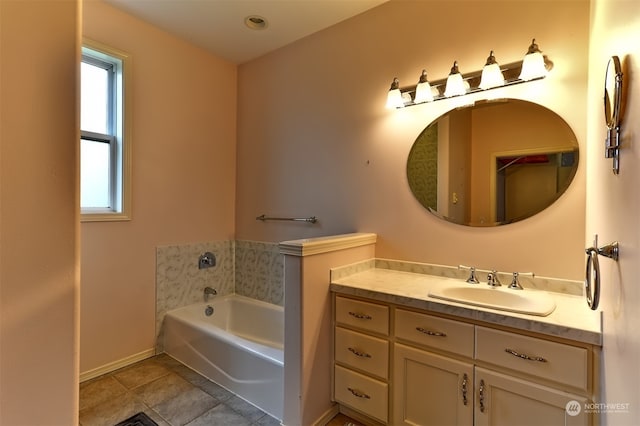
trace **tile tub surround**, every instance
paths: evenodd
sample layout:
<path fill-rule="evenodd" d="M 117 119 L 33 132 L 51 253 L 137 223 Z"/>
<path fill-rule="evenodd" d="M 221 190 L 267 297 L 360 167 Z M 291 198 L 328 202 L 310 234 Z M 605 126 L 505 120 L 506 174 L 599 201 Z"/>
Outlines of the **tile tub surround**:
<path fill-rule="evenodd" d="M 167 311 L 180 307 L 203 301 L 203 289 L 208 286 L 217 290 L 218 294 L 223 295 L 234 293 L 234 241 L 221 241 L 179 245 L 161 246 L 156 248 L 156 333 L 157 341 L 161 342 L 160 336 L 162 322 Z M 199 269 L 198 264 L 199 256 L 207 251 L 212 252 L 216 258 L 216 266 L 211 268 Z M 157 348 L 158 352 L 162 352 L 161 348 Z"/>
<path fill-rule="evenodd" d="M 236 240 L 235 245 L 235 292 L 238 294 L 284 307 L 284 256 L 280 253 L 279 244 L 250 241 Z"/>
<path fill-rule="evenodd" d="M 277 243 L 272 243 L 238 240 L 162 246 L 156 248 L 156 353 L 162 353 L 162 322 L 167 311 L 203 301 L 203 290 L 207 285 L 217 290 L 219 295 L 223 295 L 235 293 L 280 306 L 284 306 L 284 258 Z M 208 250 L 216 256 L 216 267 L 199 269 L 197 263 L 199 256 Z"/>
<path fill-rule="evenodd" d="M 540 279 L 543 289 L 550 292 L 556 302 L 556 309 L 550 315 L 543 317 L 506 312 L 430 298 L 427 293 L 435 285 L 459 284 L 466 279 L 468 271 L 460 271 L 455 267 L 376 259 L 332 269 L 331 274 L 331 291 L 342 294 L 362 297 L 454 316 L 548 335 L 596 345 L 602 345 L 602 317 L 601 312 L 590 310 L 587 306 L 583 295 L 574 294 L 581 282 L 545 278 Z M 521 279 L 521 284 L 525 287 L 532 287 L 531 282 Z"/>

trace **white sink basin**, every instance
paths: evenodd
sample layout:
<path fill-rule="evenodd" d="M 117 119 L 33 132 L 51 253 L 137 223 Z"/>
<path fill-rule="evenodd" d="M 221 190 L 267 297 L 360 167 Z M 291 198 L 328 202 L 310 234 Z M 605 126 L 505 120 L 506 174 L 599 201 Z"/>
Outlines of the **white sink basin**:
<path fill-rule="evenodd" d="M 482 284 L 470 284 L 463 286 L 443 286 L 442 288 L 434 289 L 429 292 L 430 297 L 442 299 L 465 304 L 479 306 L 499 310 L 539 316 L 546 316 L 553 312 L 556 306 L 554 301 L 550 295 L 544 291 L 532 290 L 528 289 L 520 290 L 509 289 L 505 286 L 499 287 L 493 287 Z"/>

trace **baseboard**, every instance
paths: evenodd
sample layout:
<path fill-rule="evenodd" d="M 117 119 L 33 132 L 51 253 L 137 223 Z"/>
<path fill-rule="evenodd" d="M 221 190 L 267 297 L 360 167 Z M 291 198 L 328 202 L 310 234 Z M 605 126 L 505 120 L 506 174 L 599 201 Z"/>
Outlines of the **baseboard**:
<path fill-rule="evenodd" d="M 80 375 L 80 383 L 100 376 L 143 360 L 154 356 L 156 352 L 155 347 L 121 359 L 82 373 Z"/>
<path fill-rule="evenodd" d="M 330 409 L 325 412 L 322 416 L 313 423 L 314 426 L 322 426 L 326 425 L 329 421 L 339 413 L 339 408 L 337 404 L 334 404 Z"/>
<path fill-rule="evenodd" d="M 358 422 L 368 426 L 383 426 L 384 424 L 377 421 L 359 412 L 339 404 L 339 412 L 343 414 L 348 417 L 349 417 Z"/>

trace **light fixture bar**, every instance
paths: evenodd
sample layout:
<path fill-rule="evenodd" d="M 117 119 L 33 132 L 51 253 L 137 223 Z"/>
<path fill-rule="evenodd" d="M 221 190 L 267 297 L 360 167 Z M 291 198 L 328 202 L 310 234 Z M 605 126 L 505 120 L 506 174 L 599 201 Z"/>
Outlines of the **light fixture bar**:
<path fill-rule="evenodd" d="M 482 70 L 475 71 L 463 74 L 463 79 L 468 87 L 464 95 L 486 91 L 545 78 L 545 75 L 526 80 L 520 78 L 523 62 L 523 60 L 518 61 L 506 64 L 500 64 L 500 69 L 504 77 L 504 84 L 484 89 L 479 87 L 481 82 Z M 417 84 L 414 85 L 401 87 L 399 89 L 402 95 L 403 105 L 397 107 L 406 107 L 420 104 L 420 101 L 415 102 L 415 97 Z M 444 95 L 448 77 L 430 82 L 429 81 L 433 95 L 433 101 L 438 101 L 444 99 L 451 98 Z M 548 71 L 553 68 L 553 64 L 545 55 L 544 59 L 545 67 Z"/>

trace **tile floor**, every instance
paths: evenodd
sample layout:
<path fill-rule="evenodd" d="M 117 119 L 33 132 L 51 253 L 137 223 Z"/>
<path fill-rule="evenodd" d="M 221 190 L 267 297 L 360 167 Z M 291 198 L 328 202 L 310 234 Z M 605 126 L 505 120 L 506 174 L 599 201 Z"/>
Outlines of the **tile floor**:
<path fill-rule="evenodd" d="M 162 354 L 97 378 L 84 382 L 80 386 L 80 408 L 79 417 L 81 426 L 112 426 L 139 412 L 144 412 L 160 426 L 213 426 L 218 425 L 231 426 L 273 426 L 280 425 L 279 421 L 185 366 L 167 355 Z"/>

